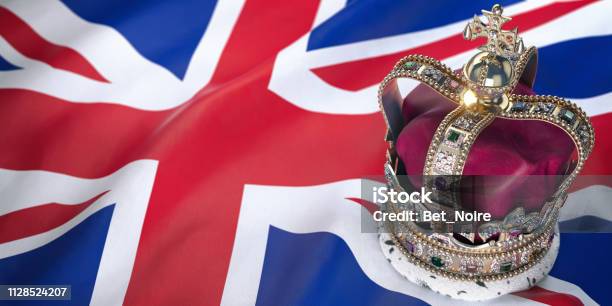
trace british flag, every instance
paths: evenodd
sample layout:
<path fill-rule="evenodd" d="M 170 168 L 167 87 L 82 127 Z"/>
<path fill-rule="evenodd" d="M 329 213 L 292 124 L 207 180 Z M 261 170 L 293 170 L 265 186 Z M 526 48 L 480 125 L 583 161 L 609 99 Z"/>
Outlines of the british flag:
<path fill-rule="evenodd" d="M 361 234 L 360 177 L 383 173 L 385 125 L 376 105 L 377 84 L 400 57 L 413 53 L 430 55 L 457 69 L 468 59 L 481 41 L 465 42 L 460 33 L 475 11 L 492 6 L 489 1 L 294 0 L 145 1 L 5 0 L 0 1 L 0 284 L 71 284 L 72 295 L 69 301 L 46 301 L 45 305 L 369 305 L 462 304 L 403 280 L 384 259 L 375 234 Z M 612 1 L 508 1 L 500 1 L 527 44 L 539 47 L 540 61 L 535 91 L 571 98 L 590 115 L 598 138 L 583 175 L 611 175 L 612 83 Z M 533 289 L 493 300 L 486 304 L 612 304 L 609 281 L 612 274 L 612 235 L 605 233 L 564 233 L 559 257 L 551 275 Z M 612 231 L 611 185 L 598 180 L 576 187 L 561 215 L 561 228 L 588 222 L 607 232 Z M 406 81 L 402 90 L 408 91 L 416 85 Z M 19 305 L 37 304 L 41 301 L 20 301 Z"/>

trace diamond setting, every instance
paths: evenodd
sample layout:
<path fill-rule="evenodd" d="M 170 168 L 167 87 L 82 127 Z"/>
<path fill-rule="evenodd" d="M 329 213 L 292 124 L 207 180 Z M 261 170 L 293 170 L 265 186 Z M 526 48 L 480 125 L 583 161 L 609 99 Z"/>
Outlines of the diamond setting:
<path fill-rule="evenodd" d="M 446 152 L 438 152 L 435 158 L 434 165 L 437 170 L 447 174 L 451 174 L 453 166 L 455 164 L 456 158 L 455 156 Z"/>
<path fill-rule="evenodd" d="M 432 67 L 427 67 L 420 73 L 423 75 L 429 77 L 435 81 L 438 82 L 443 78 L 442 72 Z"/>
<path fill-rule="evenodd" d="M 416 243 L 414 251 L 414 254 L 417 256 L 422 256 L 424 252 L 422 244 L 418 243 Z"/>
<path fill-rule="evenodd" d="M 586 147 L 590 140 L 590 134 L 589 129 L 587 125 L 583 123 L 581 123 L 577 129 L 577 133 L 580 141 Z"/>
<path fill-rule="evenodd" d="M 548 102 L 538 102 L 534 110 L 535 113 L 549 114 L 550 113 L 555 109 L 555 104 Z"/>
<path fill-rule="evenodd" d="M 525 251 L 521 253 L 520 258 L 520 264 L 523 265 L 528 263 L 529 261 L 530 253 L 527 251 Z"/>
<path fill-rule="evenodd" d="M 522 101 L 519 101 L 515 102 L 511 109 L 512 112 L 525 112 L 527 109 L 528 111 L 528 105 L 526 102 Z"/>
<path fill-rule="evenodd" d="M 482 117 L 476 114 L 472 113 L 464 113 L 453 122 L 453 126 L 457 128 L 461 129 L 465 131 L 471 131 L 475 126 L 482 118 Z"/>

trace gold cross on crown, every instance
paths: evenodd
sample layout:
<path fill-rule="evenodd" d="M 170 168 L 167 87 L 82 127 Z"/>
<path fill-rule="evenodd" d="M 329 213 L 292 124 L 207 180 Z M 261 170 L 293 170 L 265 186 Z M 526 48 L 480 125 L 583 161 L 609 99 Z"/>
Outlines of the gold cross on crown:
<path fill-rule="evenodd" d="M 495 4 L 491 11 L 482 10 L 483 15 L 487 18 L 487 23 L 482 22 L 479 17 L 475 15 L 472 20 L 466 26 L 463 34 L 465 39 L 469 40 L 473 40 L 480 37 L 486 37 L 488 40 L 486 45 L 479 47 L 480 50 L 494 53 L 498 55 L 504 55 L 508 53 L 520 53 L 524 50 L 524 46 L 522 40 L 517 33 L 517 27 L 510 31 L 501 29 L 502 25 L 511 19 L 510 17 L 502 16 L 503 9 L 500 4 Z"/>

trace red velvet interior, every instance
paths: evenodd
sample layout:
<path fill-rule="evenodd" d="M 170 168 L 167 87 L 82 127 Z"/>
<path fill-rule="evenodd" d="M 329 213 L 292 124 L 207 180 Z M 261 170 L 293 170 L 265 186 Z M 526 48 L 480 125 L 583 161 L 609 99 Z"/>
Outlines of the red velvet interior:
<path fill-rule="evenodd" d="M 484 212 L 489 212 L 496 218 L 501 218 L 518 206 L 524 207 L 527 212 L 539 210 L 545 201 L 557 187 L 559 177 L 549 177 L 553 175 L 561 175 L 566 173 L 574 150 L 574 145 L 570 137 L 561 129 L 549 123 L 533 120 L 513 120 L 496 118 L 480 135 L 472 147 L 464 168 L 464 175 L 487 175 L 487 181 L 494 183 L 474 192 L 462 194 L 463 209 L 474 209 Z M 421 84 L 405 98 L 402 113 L 406 124 L 401 133 L 396 144 L 398 153 L 405 165 L 408 175 L 422 175 L 426 154 L 436 128 L 445 116 L 454 109 L 457 105 L 436 92 L 428 86 Z M 532 95 L 534 91 L 520 83 L 514 93 Z M 547 175 L 548 177 L 532 177 L 536 175 Z M 503 174 L 504 177 L 489 177 Z M 414 182 L 419 187 L 421 182 Z"/>

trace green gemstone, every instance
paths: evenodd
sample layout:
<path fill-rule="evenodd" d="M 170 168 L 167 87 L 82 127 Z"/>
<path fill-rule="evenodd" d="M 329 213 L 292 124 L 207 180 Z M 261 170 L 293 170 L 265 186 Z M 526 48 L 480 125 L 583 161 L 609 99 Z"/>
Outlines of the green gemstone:
<path fill-rule="evenodd" d="M 432 256 L 431 259 L 431 263 L 435 266 L 439 268 L 443 267 L 444 266 L 444 262 L 443 261 L 440 257 L 434 256 Z"/>
<path fill-rule="evenodd" d="M 512 262 L 510 261 L 502 263 L 501 262 L 500 268 L 500 272 L 507 272 L 511 270 L 512 266 Z"/>
<path fill-rule="evenodd" d="M 561 113 L 561 119 L 565 121 L 570 124 L 573 123 L 576 117 L 574 113 L 572 111 L 568 110 L 563 110 Z"/>
<path fill-rule="evenodd" d="M 456 142 L 459 138 L 460 134 L 458 132 L 451 130 L 447 136 L 447 140 L 451 141 L 452 142 Z"/>
<path fill-rule="evenodd" d="M 407 62 L 406 64 L 405 62 L 405 67 L 409 69 L 415 68 L 417 64 L 416 62 Z"/>

